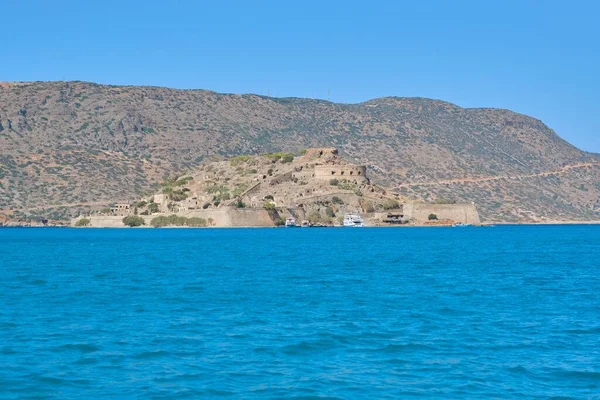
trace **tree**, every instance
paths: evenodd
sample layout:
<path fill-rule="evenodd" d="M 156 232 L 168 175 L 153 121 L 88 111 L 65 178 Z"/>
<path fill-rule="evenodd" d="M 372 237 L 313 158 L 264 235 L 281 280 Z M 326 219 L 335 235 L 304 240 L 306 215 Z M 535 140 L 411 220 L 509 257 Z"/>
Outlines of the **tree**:
<path fill-rule="evenodd" d="M 399 202 L 393 199 L 387 199 L 383 204 L 383 208 L 386 210 L 398 209 L 400 206 Z"/>
<path fill-rule="evenodd" d="M 155 213 L 159 212 L 159 205 L 153 202 L 149 204 L 148 209 L 149 213 Z"/>
<path fill-rule="evenodd" d="M 432 221 L 434 220 L 438 220 L 438 219 L 437 215 L 433 214 L 431 214 L 428 216 L 428 220 Z"/>
<path fill-rule="evenodd" d="M 153 218 L 150 223 L 151 226 L 156 227 L 160 227 L 167 226 L 168 224 L 168 220 L 166 216 L 160 216 Z"/>
<path fill-rule="evenodd" d="M 87 218 L 81 218 L 83 219 L 79 219 L 75 224 L 76 227 L 86 227 L 90 225 L 91 221 Z"/>
<path fill-rule="evenodd" d="M 343 205 L 344 203 L 342 199 L 336 196 L 333 196 L 331 201 L 332 201 L 333 204 L 336 204 Z"/>
<path fill-rule="evenodd" d="M 329 184 L 332 186 L 337 186 L 339 184 L 339 180 L 334 178 L 329 181 Z"/>
<path fill-rule="evenodd" d="M 145 223 L 143 218 L 138 216 L 132 215 L 134 216 L 127 216 L 122 219 L 123 223 L 127 226 L 132 227 L 136 227 L 144 225 Z"/>
<path fill-rule="evenodd" d="M 205 219 L 198 217 L 192 217 L 188 219 L 187 218 L 186 225 L 192 227 L 204 227 L 207 225 L 207 221 Z"/>
<path fill-rule="evenodd" d="M 173 191 L 169 194 L 169 198 L 174 201 L 181 201 L 187 199 L 188 196 L 186 192 L 182 190 L 176 190 L 178 191 Z"/>
<path fill-rule="evenodd" d="M 293 154 L 286 154 L 281 158 L 281 162 L 284 163 L 289 163 L 293 161 L 294 159 L 294 158 Z"/>

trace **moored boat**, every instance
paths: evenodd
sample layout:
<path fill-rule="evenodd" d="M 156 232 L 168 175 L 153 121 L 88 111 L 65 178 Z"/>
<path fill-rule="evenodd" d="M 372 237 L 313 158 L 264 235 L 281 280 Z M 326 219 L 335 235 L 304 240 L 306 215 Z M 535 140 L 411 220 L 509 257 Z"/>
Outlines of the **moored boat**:
<path fill-rule="evenodd" d="M 285 227 L 296 227 L 296 220 L 292 217 L 287 217 L 285 223 Z"/>
<path fill-rule="evenodd" d="M 346 227 L 362 227 L 364 226 L 364 222 L 361 216 L 357 214 L 346 214 L 344 215 L 343 226 Z"/>

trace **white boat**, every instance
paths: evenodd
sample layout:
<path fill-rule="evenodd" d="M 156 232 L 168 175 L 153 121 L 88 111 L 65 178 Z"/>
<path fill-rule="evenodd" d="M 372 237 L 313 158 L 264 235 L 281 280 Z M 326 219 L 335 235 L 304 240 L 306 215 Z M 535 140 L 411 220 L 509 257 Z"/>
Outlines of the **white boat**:
<path fill-rule="evenodd" d="M 344 215 L 343 226 L 346 227 L 363 227 L 363 219 L 357 214 L 346 214 Z"/>
<path fill-rule="evenodd" d="M 472 225 L 473 224 L 461 223 L 457 223 L 452 226 L 454 227 L 471 227 Z"/>
<path fill-rule="evenodd" d="M 296 220 L 292 217 L 287 217 L 285 223 L 285 227 L 296 227 Z"/>

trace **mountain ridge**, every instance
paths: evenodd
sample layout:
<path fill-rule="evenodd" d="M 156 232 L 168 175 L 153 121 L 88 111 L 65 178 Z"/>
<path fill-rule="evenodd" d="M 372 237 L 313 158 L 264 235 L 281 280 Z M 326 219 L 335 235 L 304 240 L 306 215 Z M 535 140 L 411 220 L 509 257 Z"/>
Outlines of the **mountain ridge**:
<path fill-rule="evenodd" d="M 455 185 L 426 188 L 399 186 L 405 182 L 440 181 L 472 177 L 542 174 L 569 165 L 600 160 L 600 155 L 580 150 L 563 139 L 538 119 L 504 109 L 486 108 L 465 108 L 442 100 L 389 96 L 358 103 L 334 103 L 319 99 L 275 98 L 252 94 L 223 94 L 203 89 L 172 89 L 153 86 L 120 86 L 75 81 L 0 84 L 0 209 L 10 209 L 21 217 L 30 208 L 43 209 L 31 215 L 66 217 L 87 207 L 42 210 L 51 203 L 86 204 L 120 197 L 131 198 L 151 189 L 163 177 L 190 171 L 205 158 L 280 151 L 297 152 L 308 147 L 336 147 L 351 161 L 367 165 L 375 181 L 398 188 L 402 195 L 425 201 L 443 197 L 478 203 L 483 219 L 516 222 L 542 218 L 586 220 L 599 219 L 600 174 L 597 168 L 573 170 L 559 176 L 528 178 L 529 182 L 482 182 L 473 187 Z"/>

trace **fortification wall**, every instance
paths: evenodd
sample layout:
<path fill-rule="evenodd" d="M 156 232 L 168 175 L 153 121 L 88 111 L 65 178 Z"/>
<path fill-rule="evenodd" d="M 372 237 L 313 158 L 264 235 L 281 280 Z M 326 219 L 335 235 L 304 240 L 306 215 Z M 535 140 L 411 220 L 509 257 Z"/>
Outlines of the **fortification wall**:
<path fill-rule="evenodd" d="M 345 179 L 352 181 L 356 181 L 359 183 L 368 181 L 366 174 L 366 166 L 344 165 L 317 165 L 315 168 L 315 179 L 323 180 L 340 179 L 338 180 Z"/>
<path fill-rule="evenodd" d="M 203 210 L 191 211 L 182 215 L 188 218 L 194 217 L 198 217 L 206 219 L 211 218 L 214 222 L 214 226 L 221 227 L 266 227 L 273 226 L 273 223 L 267 211 L 263 209 L 240 209 L 227 207 L 213 210 Z"/>
<path fill-rule="evenodd" d="M 439 220 L 445 219 L 454 221 L 458 223 L 473 224 L 480 224 L 480 220 L 478 212 L 474 204 L 436 204 L 414 203 L 409 203 L 403 205 L 403 213 L 406 218 L 418 223 L 427 222 L 430 214 L 435 214 Z"/>
<path fill-rule="evenodd" d="M 214 226 L 221 227 L 252 227 L 257 226 L 264 227 L 273 226 L 273 223 L 267 211 L 262 209 L 239 209 L 227 207 L 223 208 L 211 210 L 197 210 L 180 213 L 174 213 L 187 218 L 198 217 L 208 220 L 210 217 L 214 222 Z M 123 227 L 122 216 L 91 216 L 87 217 L 90 221 L 90 227 L 104 227 L 108 228 Z M 151 221 L 156 215 L 151 216 L 141 216 L 144 220 L 146 225 L 149 226 Z M 172 213 L 164 213 L 166 217 Z M 71 222 L 74 226 L 76 219 Z"/>
<path fill-rule="evenodd" d="M 297 179 L 300 181 L 311 181 L 315 176 L 315 172 L 310 170 L 303 170 L 299 172 L 294 172 L 292 173 L 292 177 L 293 179 Z"/>

